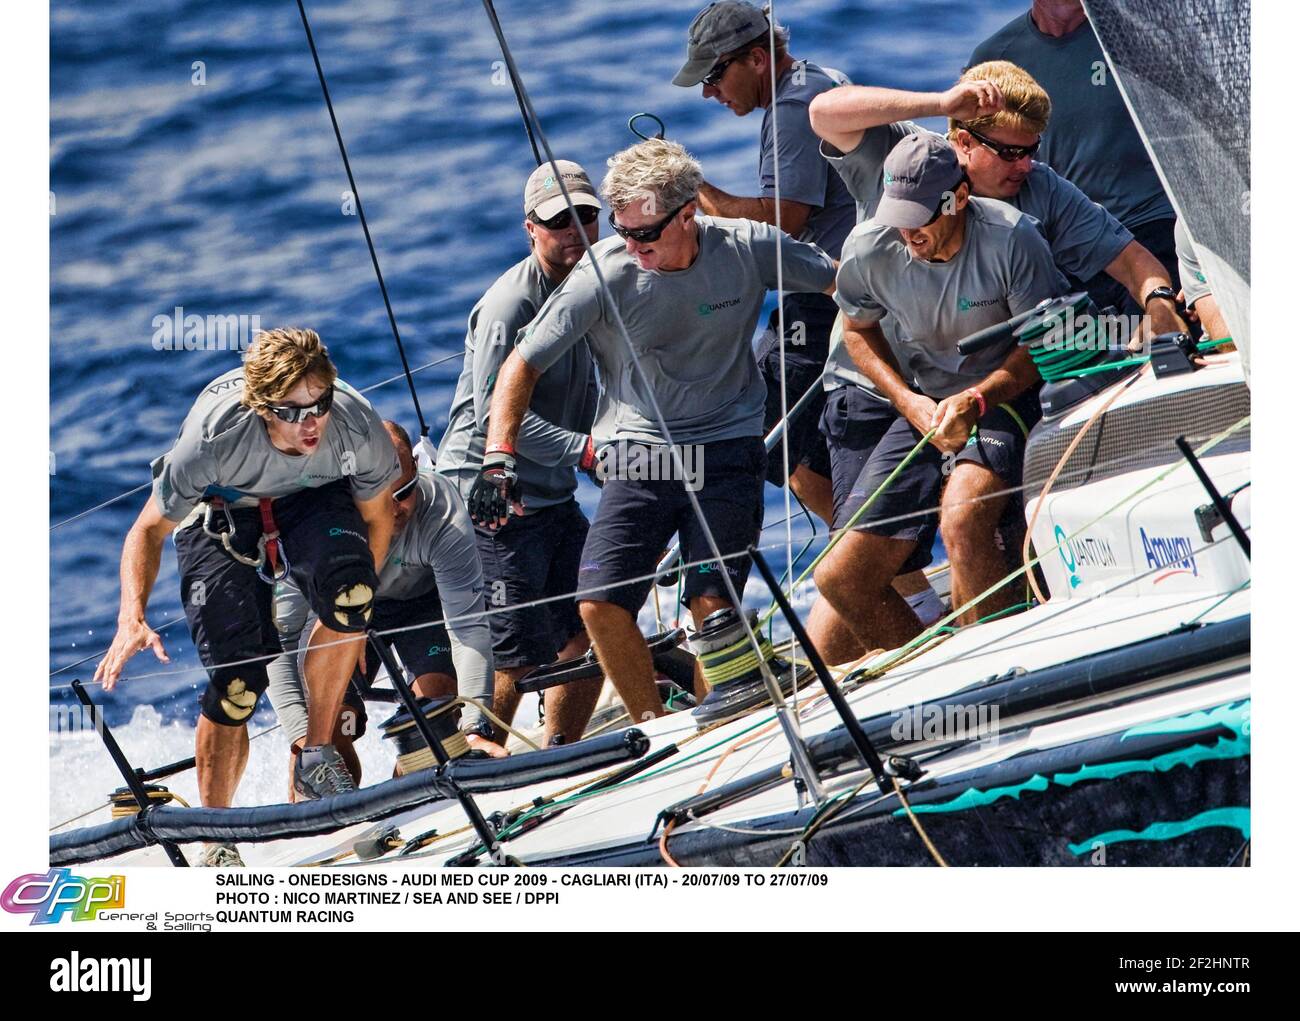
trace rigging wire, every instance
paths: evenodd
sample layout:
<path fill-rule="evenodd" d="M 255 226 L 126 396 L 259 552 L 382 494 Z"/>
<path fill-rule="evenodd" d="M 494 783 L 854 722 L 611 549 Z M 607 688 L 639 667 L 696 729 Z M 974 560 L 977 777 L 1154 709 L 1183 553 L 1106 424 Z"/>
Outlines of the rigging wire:
<path fill-rule="evenodd" d="M 585 232 L 579 231 L 578 235 L 598 286 L 607 303 L 616 328 L 628 353 L 636 380 L 648 400 L 656 424 L 672 458 L 674 469 L 680 478 L 687 478 L 679 447 L 673 441 L 661 408 L 647 377 L 620 311 Z M 820 795 L 820 785 L 806 748 L 797 730 L 793 729 L 780 688 L 765 661 L 760 663 L 760 670 L 770 698 L 777 707 L 799 773 L 811 797 Z M 520 101 L 537 128 L 537 137 L 553 170 L 570 215 L 576 222 L 577 212 L 567 185 L 559 171 L 555 156 L 540 123 L 499 21 L 492 19 L 494 31 L 503 56 L 517 85 Z M 721 568 L 718 572 L 733 606 L 739 608 L 744 605 L 725 566 L 722 554 L 696 495 L 689 486 L 684 490 L 713 560 Z M 740 619 L 754 652 L 762 657 L 757 631 L 742 612 Z M 491 0 L 483 0 L 486 7 Z"/>
<path fill-rule="evenodd" d="M 414 406 L 422 437 L 428 436 L 428 428 L 421 409 L 413 378 L 366 217 L 328 87 L 304 5 L 302 0 L 296 0 L 297 5 L 340 153 L 363 230 L 368 249 Z"/>

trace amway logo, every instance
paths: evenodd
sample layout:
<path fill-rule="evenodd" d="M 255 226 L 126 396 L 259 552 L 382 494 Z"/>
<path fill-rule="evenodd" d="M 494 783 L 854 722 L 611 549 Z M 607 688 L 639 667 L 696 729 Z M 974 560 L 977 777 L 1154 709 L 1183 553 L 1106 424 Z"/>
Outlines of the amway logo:
<path fill-rule="evenodd" d="M 133 1001 L 148 1001 L 151 996 L 151 958 L 83 958 L 74 950 L 68 958 L 56 958 L 51 961 L 50 989 L 57 992 L 131 992 Z"/>
<path fill-rule="evenodd" d="M 1140 536 L 1148 565 L 1153 569 L 1168 567 L 1172 569 L 1155 577 L 1153 583 L 1157 583 L 1177 573 L 1189 573 L 1195 577 L 1199 576 L 1191 539 L 1185 536 L 1149 537 L 1144 529 L 1140 527 Z"/>
<path fill-rule="evenodd" d="M 12 914 L 31 913 L 31 925 L 56 923 L 70 910 L 74 921 L 94 920 L 100 910 L 123 908 L 125 904 L 125 876 L 89 877 L 74 876 L 67 868 L 51 869 L 47 874 L 25 874 L 14 879 L 0 895 L 0 907 Z"/>

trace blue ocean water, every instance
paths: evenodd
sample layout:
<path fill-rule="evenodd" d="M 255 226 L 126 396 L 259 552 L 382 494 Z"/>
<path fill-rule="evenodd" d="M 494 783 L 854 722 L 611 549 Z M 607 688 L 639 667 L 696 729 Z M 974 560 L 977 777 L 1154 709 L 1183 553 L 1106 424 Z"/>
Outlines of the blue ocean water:
<path fill-rule="evenodd" d="M 88 674 L 114 631 L 121 541 L 146 496 L 142 491 L 90 513 L 83 512 L 148 481 L 148 462 L 168 447 L 202 384 L 238 363 L 235 352 L 156 350 L 154 317 L 185 314 L 260 317 L 261 325 L 302 324 L 320 331 L 347 381 L 364 388 L 401 370 L 358 219 L 346 211 L 347 185 L 294 0 L 155 0 L 140 2 L 56 0 L 51 9 L 51 425 L 50 532 L 52 700 L 68 702 L 67 681 Z M 306 4 L 411 364 L 422 365 L 461 351 L 467 311 L 493 279 L 527 251 L 520 225 L 522 181 L 534 165 L 494 38 L 479 2 L 354 1 Z M 736 194 L 756 193 L 758 112 L 744 119 L 669 83 L 683 56 L 685 31 L 700 1 L 500 0 L 497 11 L 556 154 L 581 161 L 598 178 L 607 155 L 635 141 L 625 124 L 632 113 L 651 109 L 702 162 L 709 180 Z M 1027 0 L 793 1 L 777 4 L 777 19 L 791 27 L 793 55 L 838 68 L 858 82 L 931 90 L 950 85 L 977 42 L 1025 8 Z M 132 662 L 126 682 L 104 700 L 112 723 L 147 703 L 165 720 L 193 721 L 203 677 L 182 620 L 161 631 L 173 662 L 161 667 L 146 653 Z M 460 363 L 454 357 L 417 375 L 419 394 L 435 441 L 441 435 Z M 173 547 L 169 543 L 149 611 L 156 627 L 181 618 Z M 415 426 L 409 395 L 401 379 L 369 392 L 380 413 Z M 783 497 L 769 486 L 766 542 L 784 542 Z"/>

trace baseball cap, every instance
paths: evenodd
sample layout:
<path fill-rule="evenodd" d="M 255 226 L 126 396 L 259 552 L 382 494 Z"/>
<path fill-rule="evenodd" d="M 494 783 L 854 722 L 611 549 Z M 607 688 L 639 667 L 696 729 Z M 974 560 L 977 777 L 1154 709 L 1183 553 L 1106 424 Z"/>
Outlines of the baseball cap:
<path fill-rule="evenodd" d="M 952 192 L 964 178 L 964 171 L 951 144 L 944 137 L 928 132 L 907 135 L 897 143 L 885 160 L 883 193 L 872 220 L 890 227 L 913 229 L 923 226 L 932 219 L 946 193 Z"/>
<path fill-rule="evenodd" d="M 539 165 L 528 178 L 524 194 L 524 210 L 526 215 L 533 214 L 538 220 L 548 220 L 568 207 L 555 175 L 557 169 L 575 206 L 585 205 L 600 208 L 602 204 L 585 170 L 576 162 L 565 160 L 556 160 L 553 166 L 549 161 Z"/>
<path fill-rule="evenodd" d="M 754 5 L 737 0 L 724 0 L 711 4 L 697 15 L 688 29 L 687 61 L 672 80 L 674 85 L 692 87 L 700 83 L 721 57 L 768 31 L 769 25 L 765 14 Z"/>

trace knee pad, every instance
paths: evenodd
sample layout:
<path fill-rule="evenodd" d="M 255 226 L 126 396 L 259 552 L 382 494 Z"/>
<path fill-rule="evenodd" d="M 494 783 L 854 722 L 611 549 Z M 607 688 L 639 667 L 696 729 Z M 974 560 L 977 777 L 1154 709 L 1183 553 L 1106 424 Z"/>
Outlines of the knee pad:
<path fill-rule="evenodd" d="M 369 626 L 378 582 L 373 566 L 368 563 L 349 563 L 329 574 L 317 588 L 314 608 L 319 619 L 333 630 L 343 632 L 362 632 Z"/>
<path fill-rule="evenodd" d="M 268 687 L 268 677 L 265 663 L 249 663 L 236 666 L 219 668 L 212 672 L 209 683 L 201 699 L 201 713 L 215 723 L 227 726 L 243 725 L 254 713 L 260 696 Z"/>

